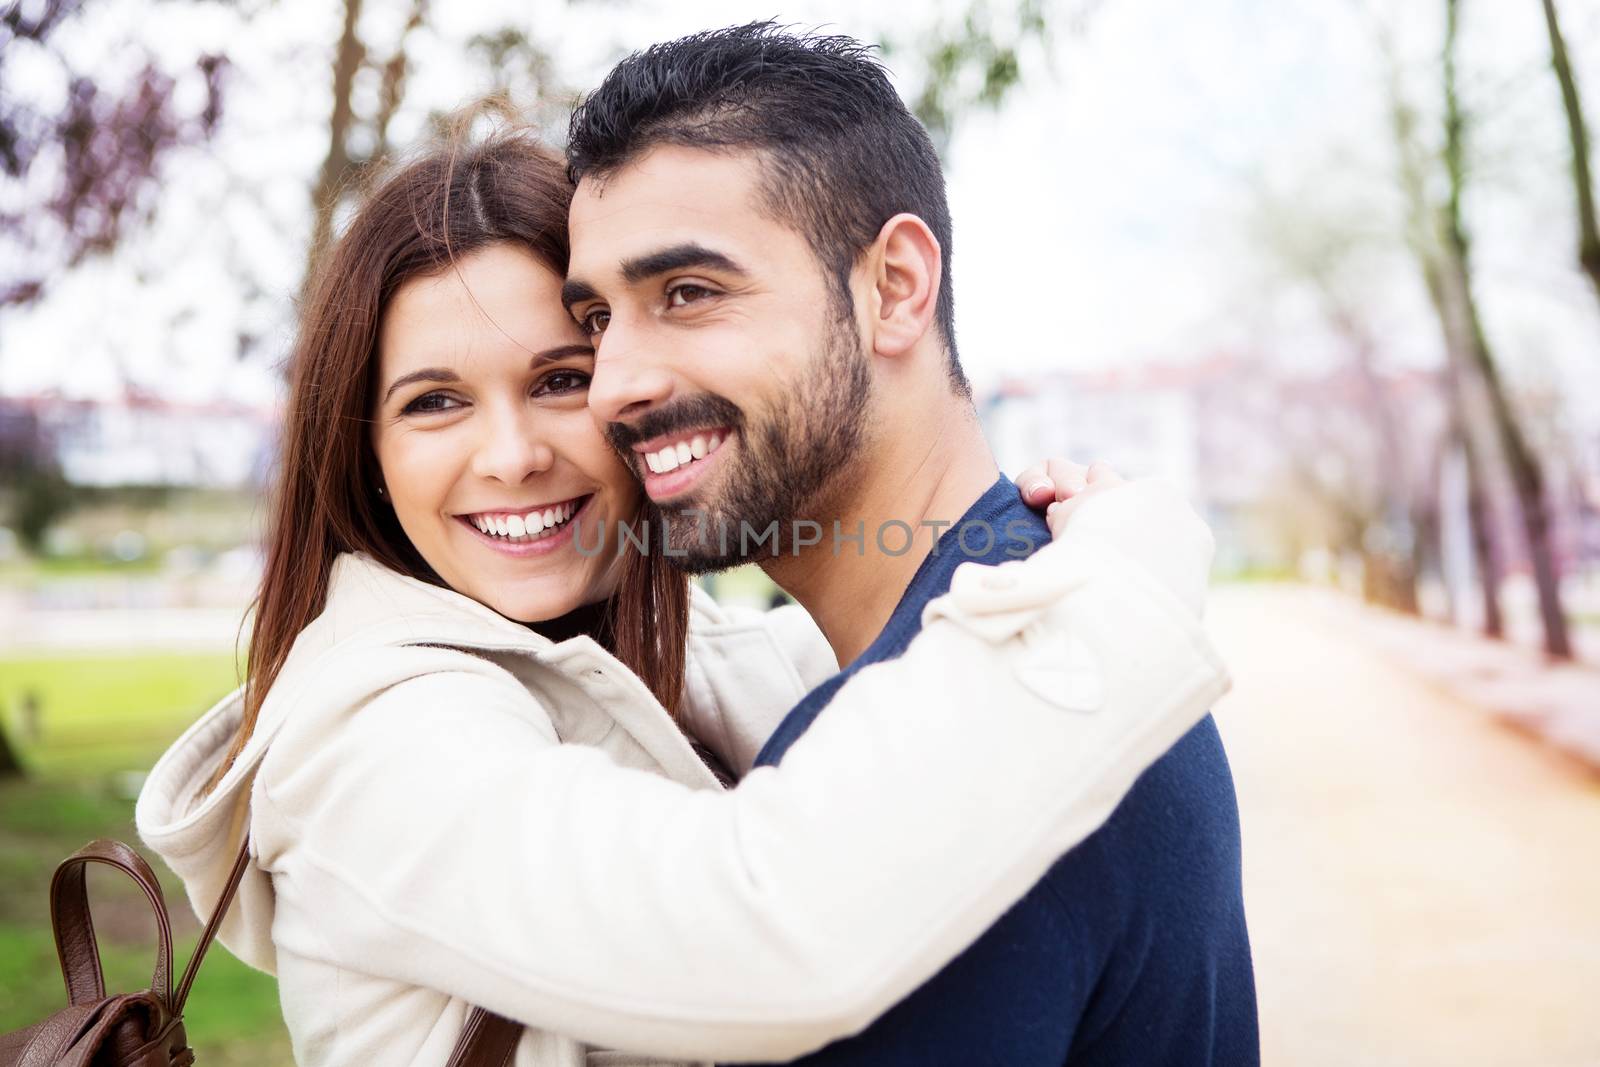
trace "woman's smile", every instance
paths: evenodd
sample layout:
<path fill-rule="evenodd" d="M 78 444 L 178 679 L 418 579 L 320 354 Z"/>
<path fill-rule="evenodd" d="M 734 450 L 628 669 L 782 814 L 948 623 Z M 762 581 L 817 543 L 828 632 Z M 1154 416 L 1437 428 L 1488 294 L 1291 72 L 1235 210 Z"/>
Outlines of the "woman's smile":
<path fill-rule="evenodd" d="M 454 515 L 475 539 L 497 552 L 512 556 L 530 556 L 550 552 L 570 542 L 587 505 L 593 498 L 592 492 L 555 503 L 524 508 L 497 509 Z"/>

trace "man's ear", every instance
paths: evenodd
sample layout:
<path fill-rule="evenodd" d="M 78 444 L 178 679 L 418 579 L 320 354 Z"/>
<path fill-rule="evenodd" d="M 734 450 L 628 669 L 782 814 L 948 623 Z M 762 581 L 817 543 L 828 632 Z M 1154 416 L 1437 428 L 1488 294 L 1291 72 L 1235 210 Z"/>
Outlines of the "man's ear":
<path fill-rule="evenodd" d="M 902 212 L 884 224 L 874 244 L 870 261 L 875 269 L 874 320 L 871 324 L 874 354 L 892 358 L 905 355 L 928 332 L 934 321 L 942 277 L 942 252 L 938 242 L 925 222 L 916 215 Z"/>

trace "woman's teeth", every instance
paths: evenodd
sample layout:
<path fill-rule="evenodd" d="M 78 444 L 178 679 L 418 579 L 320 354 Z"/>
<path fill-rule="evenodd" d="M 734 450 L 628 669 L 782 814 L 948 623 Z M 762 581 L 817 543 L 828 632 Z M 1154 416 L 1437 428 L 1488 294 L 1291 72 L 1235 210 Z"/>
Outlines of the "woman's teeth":
<path fill-rule="evenodd" d="M 543 509 L 520 513 L 481 513 L 466 517 L 480 532 L 512 542 L 529 542 L 550 536 L 575 513 L 581 501 L 570 501 Z"/>
<path fill-rule="evenodd" d="M 708 456 L 719 447 L 723 440 L 720 432 L 707 435 L 698 435 L 665 447 L 655 452 L 644 453 L 645 464 L 652 473 L 666 473 Z"/>

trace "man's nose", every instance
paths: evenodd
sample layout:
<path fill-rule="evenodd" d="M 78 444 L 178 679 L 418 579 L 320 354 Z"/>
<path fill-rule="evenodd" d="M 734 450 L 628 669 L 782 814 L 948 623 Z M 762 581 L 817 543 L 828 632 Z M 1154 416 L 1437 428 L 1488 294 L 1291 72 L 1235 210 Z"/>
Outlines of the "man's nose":
<path fill-rule="evenodd" d="M 587 402 L 596 419 L 602 423 L 625 422 L 666 401 L 672 395 L 674 379 L 660 359 L 653 356 L 649 348 L 614 319 L 598 346 Z"/>
<path fill-rule="evenodd" d="M 521 486 L 530 476 L 549 470 L 554 464 L 554 451 L 535 425 L 536 417 L 525 411 L 497 410 L 489 409 L 481 416 L 479 437 L 474 452 L 472 469 L 476 476 L 511 486 Z"/>

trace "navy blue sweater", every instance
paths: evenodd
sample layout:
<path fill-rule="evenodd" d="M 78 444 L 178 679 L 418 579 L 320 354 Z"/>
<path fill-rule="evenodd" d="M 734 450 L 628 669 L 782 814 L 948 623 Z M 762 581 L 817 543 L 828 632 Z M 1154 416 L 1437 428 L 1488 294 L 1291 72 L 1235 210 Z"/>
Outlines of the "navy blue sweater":
<path fill-rule="evenodd" d="M 1255 1067 L 1259 1054 L 1253 973 L 1241 896 L 1239 823 L 1233 782 L 1216 727 L 1209 715 L 1141 776 L 1104 826 L 1059 860 L 1031 891 L 951 964 L 857 1036 L 839 1041 L 797 1062 L 825 1067 L 868 1064 L 872 1067 L 1061 1067 Z M 860 667 L 901 655 L 920 628 L 923 605 L 948 589 L 953 570 L 968 559 L 994 563 L 1029 554 L 1050 539 L 1045 523 L 1022 502 L 1014 485 L 1002 477 L 961 520 L 987 523 L 997 536 L 987 552 L 980 528 L 958 546 L 958 525 L 945 532 L 921 566 L 883 631 L 859 658 L 804 698 L 783 721 L 759 754 L 756 765 L 775 764 L 827 706 L 840 686 Z"/>

